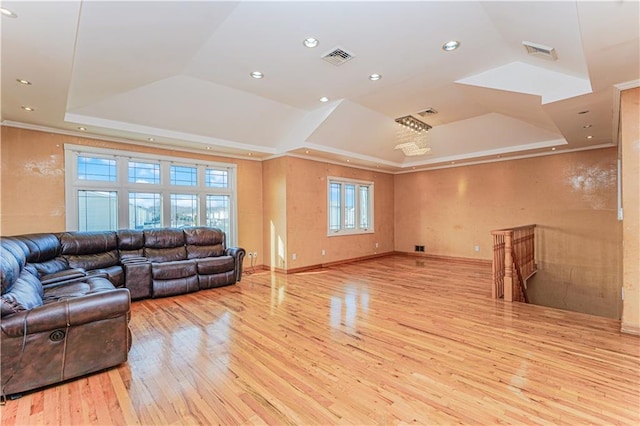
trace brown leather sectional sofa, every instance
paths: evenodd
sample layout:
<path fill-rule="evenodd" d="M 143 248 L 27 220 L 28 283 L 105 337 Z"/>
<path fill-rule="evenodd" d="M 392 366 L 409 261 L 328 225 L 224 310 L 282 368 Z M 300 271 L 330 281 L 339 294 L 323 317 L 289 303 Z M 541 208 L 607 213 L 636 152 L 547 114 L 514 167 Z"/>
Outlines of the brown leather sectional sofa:
<path fill-rule="evenodd" d="M 226 248 L 225 233 L 217 228 L 194 227 L 179 229 L 121 230 L 113 232 L 82 232 L 46 233 L 4 237 L 0 240 L 1 315 L 1 396 L 11 395 L 95 372 L 125 362 L 131 345 L 129 325 L 131 299 L 168 296 L 232 284 L 240 280 L 245 252 L 242 248 Z"/>

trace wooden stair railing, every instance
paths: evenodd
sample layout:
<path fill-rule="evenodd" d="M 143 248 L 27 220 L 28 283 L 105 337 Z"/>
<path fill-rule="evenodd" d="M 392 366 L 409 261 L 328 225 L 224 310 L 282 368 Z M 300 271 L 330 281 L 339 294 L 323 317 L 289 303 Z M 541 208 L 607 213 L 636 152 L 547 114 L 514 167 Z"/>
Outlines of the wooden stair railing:
<path fill-rule="evenodd" d="M 538 271 L 535 261 L 535 224 L 518 227 L 491 231 L 493 238 L 493 260 L 492 273 L 493 277 L 492 298 L 502 298 L 506 301 L 520 301 L 529 302 L 526 290 L 526 280 Z M 514 268 L 516 274 L 514 279 Z"/>

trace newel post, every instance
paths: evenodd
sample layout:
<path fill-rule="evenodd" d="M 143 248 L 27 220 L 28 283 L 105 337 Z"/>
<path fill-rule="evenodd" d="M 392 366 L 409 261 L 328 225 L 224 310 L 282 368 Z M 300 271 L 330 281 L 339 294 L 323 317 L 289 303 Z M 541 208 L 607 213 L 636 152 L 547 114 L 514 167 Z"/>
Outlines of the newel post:
<path fill-rule="evenodd" d="M 505 234 L 505 245 L 504 264 L 504 268 L 505 273 L 504 278 L 504 300 L 511 302 L 513 301 L 513 258 L 512 253 L 513 245 L 513 231 L 509 231 L 509 232 Z"/>

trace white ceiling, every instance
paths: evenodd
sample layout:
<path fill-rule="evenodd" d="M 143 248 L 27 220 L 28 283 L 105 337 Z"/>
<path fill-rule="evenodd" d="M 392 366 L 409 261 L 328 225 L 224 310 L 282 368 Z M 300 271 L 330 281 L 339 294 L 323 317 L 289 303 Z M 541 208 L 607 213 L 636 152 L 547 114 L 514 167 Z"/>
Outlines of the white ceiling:
<path fill-rule="evenodd" d="M 173 1 L 2 1 L 2 6 L 16 12 L 18 18 L 2 17 L 2 101 L 1 120 L 6 125 L 70 132 L 86 126 L 88 135 L 147 143 L 152 136 L 154 145 L 261 158 L 288 153 L 395 172 L 511 157 L 611 145 L 617 143 L 616 87 L 636 86 L 640 77 L 640 5 L 637 1 L 575 2 L 332 1 L 241 1 L 237 2 Z M 408 157 L 394 147 L 399 141 L 395 118 L 411 114 L 433 126 L 428 139 L 430 154 Z M 556 48 L 557 61 L 526 54 L 523 40 Z M 337 46 L 354 55 L 353 59 L 337 67 L 320 58 Z M 462 47 L 450 53 L 440 48 L 448 40 L 459 40 Z M 306 48 L 301 41 L 310 35 L 320 40 L 318 48 Z M 430 107 L 439 113 L 424 118 L 416 114 Z M 248 76 L 257 69 L 266 75 L 259 81 Z M 28 87 L 15 82 L 19 77 L 33 82 Z M 368 80 L 371 73 L 382 74 L 380 81 Z M 325 104 L 318 101 L 323 95 L 331 100 Z M 21 106 L 35 107 L 33 112 L 24 111 Z"/>

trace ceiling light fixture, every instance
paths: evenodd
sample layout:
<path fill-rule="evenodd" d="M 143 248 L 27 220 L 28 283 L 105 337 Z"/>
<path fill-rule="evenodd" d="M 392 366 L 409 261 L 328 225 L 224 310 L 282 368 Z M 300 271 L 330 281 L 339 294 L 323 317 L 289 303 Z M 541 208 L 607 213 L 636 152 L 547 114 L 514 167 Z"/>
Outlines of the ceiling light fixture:
<path fill-rule="evenodd" d="M 18 79 L 20 78 L 16 79 L 17 82 L 24 85 L 30 85 L 33 84 L 29 81 L 24 79 Z"/>
<path fill-rule="evenodd" d="M 325 96 L 324 96 L 320 98 L 319 101 L 324 103 L 329 101 L 329 98 Z"/>
<path fill-rule="evenodd" d="M 373 81 L 377 81 L 381 79 L 383 77 L 379 74 L 375 73 L 369 76 L 369 79 Z"/>
<path fill-rule="evenodd" d="M 442 50 L 447 51 L 451 51 L 455 50 L 460 47 L 460 42 L 455 40 L 452 40 L 447 42 L 442 45 Z"/>
<path fill-rule="evenodd" d="M 22 109 L 26 111 L 31 112 L 35 111 L 35 109 L 31 107 L 27 106 L 21 106 Z"/>
<path fill-rule="evenodd" d="M 593 126 L 590 124 L 586 124 L 588 125 L 583 125 L 583 128 L 587 129 L 585 128 L 590 128 Z"/>
<path fill-rule="evenodd" d="M 585 138 L 587 139 L 591 139 L 594 137 L 591 135 L 589 135 Z"/>
<path fill-rule="evenodd" d="M 261 72 L 257 71 L 254 71 L 250 73 L 250 76 L 255 79 L 262 79 L 264 76 L 265 75 Z"/>
<path fill-rule="evenodd" d="M 77 127 L 78 130 L 82 131 L 86 131 L 88 129 L 84 127 Z"/>
<path fill-rule="evenodd" d="M 401 149 L 405 156 L 417 156 L 431 153 L 431 149 L 428 145 L 427 139 L 428 135 L 428 130 L 432 128 L 431 126 L 417 119 L 410 115 L 395 119 L 395 122 L 400 125 L 400 129 L 398 133 L 398 140 L 401 142 L 396 145 L 394 149 Z"/>
<path fill-rule="evenodd" d="M 556 147 L 552 147 L 551 150 L 554 151 L 556 150 Z"/>
<path fill-rule="evenodd" d="M 406 116 L 395 119 L 395 122 L 408 129 L 419 133 L 425 131 L 427 131 L 433 127 L 417 119 L 410 115 Z"/>
<path fill-rule="evenodd" d="M 318 39 L 311 37 L 307 38 L 303 41 L 304 46 L 308 47 L 309 48 L 313 48 L 317 47 L 319 43 Z"/>
<path fill-rule="evenodd" d="M 12 18 L 17 18 L 18 15 L 12 11 L 6 8 L 2 7 L 0 7 L 0 14 L 3 14 L 1 15 L 6 16 Z"/>
<path fill-rule="evenodd" d="M 155 139 L 151 137 L 150 136 L 147 140 L 151 142 L 154 142 L 155 140 Z"/>
<path fill-rule="evenodd" d="M 209 150 L 212 148 L 209 146 L 207 146 L 206 149 Z"/>

